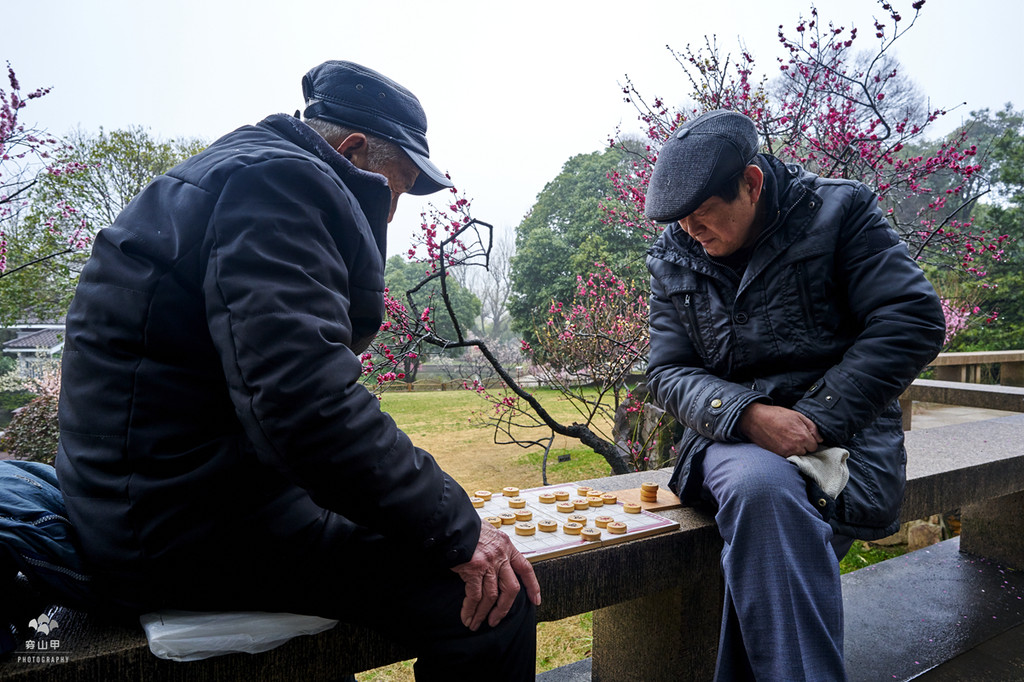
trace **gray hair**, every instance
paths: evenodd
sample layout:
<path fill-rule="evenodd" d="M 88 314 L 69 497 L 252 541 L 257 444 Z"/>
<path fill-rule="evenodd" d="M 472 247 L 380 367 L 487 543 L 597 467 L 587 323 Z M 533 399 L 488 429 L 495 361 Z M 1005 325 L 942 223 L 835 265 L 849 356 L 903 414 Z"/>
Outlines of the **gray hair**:
<path fill-rule="evenodd" d="M 352 133 L 361 133 L 367 137 L 367 162 L 370 170 L 376 171 L 384 168 L 393 162 L 403 159 L 411 161 L 399 145 L 363 131 L 342 126 L 322 118 L 310 118 L 303 121 L 324 138 L 332 147 L 336 147 Z"/>

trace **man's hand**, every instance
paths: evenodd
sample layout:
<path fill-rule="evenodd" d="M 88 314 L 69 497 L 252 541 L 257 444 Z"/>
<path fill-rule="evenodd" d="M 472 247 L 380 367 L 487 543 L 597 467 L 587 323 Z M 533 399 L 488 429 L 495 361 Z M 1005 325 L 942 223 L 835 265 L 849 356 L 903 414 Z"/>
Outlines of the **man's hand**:
<path fill-rule="evenodd" d="M 759 403 L 752 403 L 745 409 L 740 418 L 739 426 L 743 434 L 753 443 L 765 449 L 785 457 L 804 454 L 815 451 L 823 440 L 815 424 L 803 414 L 791 409 Z"/>
<path fill-rule="evenodd" d="M 531 601 L 537 606 L 541 602 L 539 585 L 531 565 L 513 545 L 509 537 L 486 522 L 481 525 L 480 535 L 476 549 L 470 561 L 451 568 L 466 582 L 466 594 L 461 613 L 462 622 L 472 631 L 476 631 L 486 618 L 489 625 L 494 628 L 509 611 L 520 587 L 517 575 L 521 578 Z"/>

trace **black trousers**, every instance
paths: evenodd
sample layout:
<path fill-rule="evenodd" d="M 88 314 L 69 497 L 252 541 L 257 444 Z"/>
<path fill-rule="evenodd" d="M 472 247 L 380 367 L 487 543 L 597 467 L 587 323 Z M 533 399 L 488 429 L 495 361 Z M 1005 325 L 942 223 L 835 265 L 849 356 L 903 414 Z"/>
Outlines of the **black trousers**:
<path fill-rule="evenodd" d="M 417 652 L 416 680 L 486 679 L 515 681 L 535 679 L 536 640 L 535 609 L 521 589 L 509 614 L 493 629 L 485 623 L 473 633 L 459 619 L 466 587 L 460 577 L 449 569 L 424 564 L 413 552 L 340 516 L 318 508 L 306 509 L 307 514 L 276 515 L 259 512 L 238 520 L 231 535 L 206 539 L 187 556 L 161 557 L 141 571 L 100 574 L 101 599 L 135 613 L 171 608 L 204 611 L 247 610 L 309 614 L 372 627 Z"/>

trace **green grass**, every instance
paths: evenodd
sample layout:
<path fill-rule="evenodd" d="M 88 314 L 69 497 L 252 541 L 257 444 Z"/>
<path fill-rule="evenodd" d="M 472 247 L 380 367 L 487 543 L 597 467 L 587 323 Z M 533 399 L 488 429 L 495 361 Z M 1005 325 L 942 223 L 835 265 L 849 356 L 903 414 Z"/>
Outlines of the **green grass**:
<path fill-rule="evenodd" d="M 864 541 L 855 541 L 850 550 L 840 563 L 840 572 L 843 574 L 907 553 L 907 545 L 883 546 L 877 545 Z"/>
<path fill-rule="evenodd" d="M 582 447 L 574 449 L 552 449 L 549 454 L 546 467 L 548 484 L 562 483 L 606 477 L 611 475 L 611 467 L 605 459 L 588 448 Z M 540 469 L 543 461 L 543 452 L 539 450 L 531 450 L 524 453 L 520 458 L 520 462 Z M 570 459 L 561 463 L 558 457 L 568 455 Z"/>

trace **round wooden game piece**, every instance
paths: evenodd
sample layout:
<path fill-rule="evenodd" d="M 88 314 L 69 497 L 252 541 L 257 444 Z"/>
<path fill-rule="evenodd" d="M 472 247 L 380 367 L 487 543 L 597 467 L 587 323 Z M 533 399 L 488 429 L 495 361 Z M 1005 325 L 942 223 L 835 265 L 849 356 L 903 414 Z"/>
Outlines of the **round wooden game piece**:
<path fill-rule="evenodd" d="M 657 502 L 658 497 L 656 492 L 651 494 L 645 493 L 641 493 L 640 497 L 641 501 L 652 502 Z"/>
<path fill-rule="evenodd" d="M 575 509 L 579 510 L 583 510 L 589 508 L 589 504 L 587 500 L 583 498 L 578 498 L 571 500 L 574 505 Z"/>
<path fill-rule="evenodd" d="M 499 517 L 495 516 L 486 516 L 483 520 L 489 523 L 495 527 L 499 527 L 502 525 L 502 521 Z"/>
<path fill-rule="evenodd" d="M 554 493 L 557 501 L 565 501 L 569 500 L 570 494 L 567 490 L 558 490 Z"/>
<path fill-rule="evenodd" d="M 587 499 L 589 507 L 600 507 L 604 505 L 604 499 L 600 497 L 588 496 Z"/>
<path fill-rule="evenodd" d="M 530 521 L 532 518 L 532 512 L 528 510 L 524 509 L 522 510 L 518 510 L 514 512 L 517 521 L 519 522 Z"/>
<path fill-rule="evenodd" d="M 659 488 L 659 484 L 652 482 L 643 482 L 641 485 L 641 492 L 656 492 Z"/>
<path fill-rule="evenodd" d="M 617 496 L 612 493 L 605 493 L 601 496 L 607 506 L 607 504 L 617 504 Z"/>
<path fill-rule="evenodd" d="M 471 502 L 474 508 L 481 508 L 485 505 L 485 500 L 479 497 L 471 497 Z"/>
<path fill-rule="evenodd" d="M 589 491 L 593 489 L 589 486 L 577 486 L 577 494 L 581 496 L 586 496 Z"/>
<path fill-rule="evenodd" d="M 524 508 L 526 504 L 526 500 L 521 497 L 513 497 L 508 499 L 508 503 L 510 508 L 519 509 Z"/>
<path fill-rule="evenodd" d="M 536 525 L 532 522 L 520 522 L 515 524 L 515 532 L 517 535 L 524 536 L 534 535 L 536 530 Z"/>
<path fill-rule="evenodd" d="M 571 502 L 565 501 L 561 501 L 556 504 L 556 508 L 558 512 L 565 513 L 573 513 L 576 509 L 575 505 Z"/>
<path fill-rule="evenodd" d="M 538 528 L 543 532 L 553 532 L 557 530 L 557 524 L 554 520 L 548 519 L 542 519 L 537 522 Z"/>
<path fill-rule="evenodd" d="M 580 535 L 583 528 L 582 524 L 569 522 L 563 525 L 563 530 L 565 534 L 574 535 Z"/>
<path fill-rule="evenodd" d="M 601 515 L 594 518 L 595 525 L 599 528 L 604 528 L 610 523 L 614 521 L 614 517 L 606 515 Z"/>
<path fill-rule="evenodd" d="M 516 523 L 516 517 L 514 513 L 508 512 L 504 512 L 497 515 L 501 521 L 502 525 L 510 525 Z"/>
<path fill-rule="evenodd" d="M 546 492 L 540 494 L 538 498 L 540 503 L 547 504 L 551 504 L 555 502 L 556 498 L 554 493 L 550 492 Z"/>
<path fill-rule="evenodd" d="M 586 497 L 590 497 L 595 496 L 599 497 L 603 495 L 604 491 L 599 490 L 595 489 L 592 489 L 587 492 Z"/>
<path fill-rule="evenodd" d="M 623 504 L 623 508 L 626 513 L 635 514 L 639 514 L 641 511 L 641 505 L 634 503 L 630 503 L 628 502 Z"/>
<path fill-rule="evenodd" d="M 492 496 L 492 492 L 488 490 L 479 490 L 474 493 L 474 496 L 482 499 L 485 501 L 489 501 Z"/>
<path fill-rule="evenodd" d="M 627 524 L 622 522 L 614 521 L 607 524 L 607 529 L 610 533 L 615 534 L 622 534 L 626 533 L 627 529 Z"/>
<path fill-rule="evenodd" d="M 503 496 L 508 497 L 514 497 L 518 496 L 520 492 L 519 488 L 510 486 L 503 488 Z"/>
<path fill-rule="evenodd" d="M 579 514 L 573 514 L 567 517 L 568 522 L 578 523 L 583 526 L 587 526 L 587 517 L 583 515 Z"/>
<path fill-rule="evenodd" d="M 581 534 L 585 540 L 589 541 L 593 541 L 600 540 L 601 536 L 601 530 L 594 528 L 586 528 L 586 527 L 582 529 Z"/>

